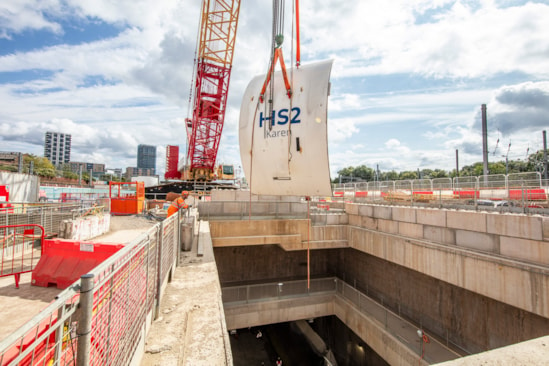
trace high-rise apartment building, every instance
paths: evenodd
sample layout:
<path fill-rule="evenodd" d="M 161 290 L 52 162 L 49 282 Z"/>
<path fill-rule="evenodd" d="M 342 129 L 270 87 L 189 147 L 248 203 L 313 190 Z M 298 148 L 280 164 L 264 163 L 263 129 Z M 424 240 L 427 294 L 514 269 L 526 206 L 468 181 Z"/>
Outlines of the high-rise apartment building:
<path fill-rule="evenodd" d="M 45 132 L 44 156 L 55 166 L 59 166 L 70 161 L 71 141 L 71 135 L 62 133 L 52 132 Z"/>
<path fill-rule="evenodd" d="M 146 169 L 152 169 L 153 175 L 156 170 L 156 146 L 140 144 L 138 147 L 137 164 L 137 168 Z"/>

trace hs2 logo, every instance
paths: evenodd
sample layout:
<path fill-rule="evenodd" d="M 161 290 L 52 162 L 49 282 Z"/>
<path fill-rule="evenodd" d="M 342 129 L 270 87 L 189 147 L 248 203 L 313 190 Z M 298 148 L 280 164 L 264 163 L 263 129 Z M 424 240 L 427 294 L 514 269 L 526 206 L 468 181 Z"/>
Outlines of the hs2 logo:
<path fill-rule="evenodd" d="M 290 119 L 290 110 L 288 109 L 273 110 L 270 117 L 265 117 L 263 112 L 260 112 L 259 121 L 259 127 L 263 127 L 263 123 L 271 122 L 271 126 L 275 126 L 275 124 L 282 125 L 286 125 L 289 121 L 293 124 L 301 123 L 300 116 L 301 110 L 298 106 L 291 109 L 291 122 Z"/>

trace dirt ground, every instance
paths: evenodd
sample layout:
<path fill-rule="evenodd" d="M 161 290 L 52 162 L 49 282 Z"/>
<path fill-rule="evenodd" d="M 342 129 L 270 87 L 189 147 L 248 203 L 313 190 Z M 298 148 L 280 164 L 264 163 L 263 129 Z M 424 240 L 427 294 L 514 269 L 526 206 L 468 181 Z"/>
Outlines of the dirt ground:
<path fill-rule="evenodd" d="M 25 273 L 21 275 L 19 290 L 15 288 L 14 276 L 9 276 L 0 278 L 0 317 L 2 320 L 0 323 L 0 340 L 4 339 L 32 318 L 48 305 L 62 291 L 52 287 L 45 287 L 31 286 L 31 273 Z"/>
<path fill-rule="evenodd" d="M 158 221 L 146 219 L 145 217 L 132 215 L 133 216 L 111 216 L 110 223 L 110 229 L 107 233 L 89 240 L 90 242 L 105 243 L 114 243 L 121 244 L 128 243 L 155 225 Z"/>

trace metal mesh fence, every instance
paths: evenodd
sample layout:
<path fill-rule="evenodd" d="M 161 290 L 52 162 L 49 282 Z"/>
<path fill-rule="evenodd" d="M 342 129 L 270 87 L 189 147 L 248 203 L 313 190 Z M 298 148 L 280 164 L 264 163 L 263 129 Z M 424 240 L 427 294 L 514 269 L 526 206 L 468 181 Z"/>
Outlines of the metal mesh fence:
<path fill-rule="evenodd" d="M 349 185 L 334 185 L 332 201 L 340 202 L 375 203 L 429 207 L 467 209 L 549 215 L 549 187 L 539 172 L 529 172 L 531 173 L 502 174 L 448 178 L 425 179 L 353 183 Z M 350 192 L 350 187 L 355 190 Z"/>
<path fill-rule="evenodd" d="M 82 211 L 82 206 L 79 204 L 59 204 L 39 205 L 24 203 L 18 204 L 13 202 L 13 208 L 5 209 L 0 209 L 0 226 L 15 225 L 27 225 L 31 224 L 43 226 L 46 236 L 54 236 L 59 233 L 61 223 L 65 220 L 73 219 L 79 216 Z"/>
<path fill-rule="evenodd" d="M 500 174 L 494 175 L 487 175 L 478 177 L 478 189 L 505 189 L 507 186 L 507 179 L 506 175 Z"/>
<path fill-rule="evenodd" d="M 542 187 L 542 183 L 541 174 L 538 172 L 531 172 L 527 173 L 516 173 L 508 175 L 508 187 L 511 188 L 538 187 Z"/>
<path fill-rule="evenodd" d="M 16 225 L 12 226 L 0 226 L 0 277 L 11 275 L 15 276 L 16 287 L 18 287 L 19 278 L 20 274 L 32 271 L 40 259 L 42 252 L 42 245 L 44 237 L 44 229 L 38 225 Z"/>
<path fill-rule="evenodd" d="M 148 314 L 157 306 L 162 295 L 160 290 L 175 262 L 179 224 L 179 219 L 175 215 L 171 218 L 159 223 L 125 246 L 89 273 L 94 278 L 91 292 L 80 292 L 83 281 L 79 280 L 62 292 L 49 306 L 18 330 L 0 342 L 0 365 L 62 365 L 75 364 L 83 337 L 89 341 L 89 352 L 87 360 L 89 365 L 129 365 L 142 336 L 142 330 Z M 83 297 L 93 295 L 91 310 L 87 314 L 81 304 Z M 79 327 L 85 323 L 85 319 L 90 319 L 91 331 L 86 334 L 78 334 Z"/>
<path fill-rule="evenodd" d="M 77 312 L 79 297 L 73 286 L 60 293 L 59 297 L 15 333 L 3 340 L 0 344 L 0 365 L 74 365 L 76 354 L 76 334 Z M 75 285 L 79 284 L 78 280 Z"/>

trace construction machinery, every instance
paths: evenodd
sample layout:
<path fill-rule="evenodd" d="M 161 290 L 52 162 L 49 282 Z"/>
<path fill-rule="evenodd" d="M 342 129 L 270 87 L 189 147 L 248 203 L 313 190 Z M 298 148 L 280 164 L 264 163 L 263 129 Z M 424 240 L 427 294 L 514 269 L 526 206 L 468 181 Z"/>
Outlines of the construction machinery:
<path fill-rule="evenodd" d="M 187 143 L 186 163 L 181 178 L 187 181 L 210 181 L 214 179 L 215 173 L 215 164 L 224 123 L 228 93 L 240 7 L 240 0 L 203 0 L 200 21 L 197 52 L 195 62 L 195 70 L 190 101 L 192 112 L 192 117 L 186 119 Z"/>

